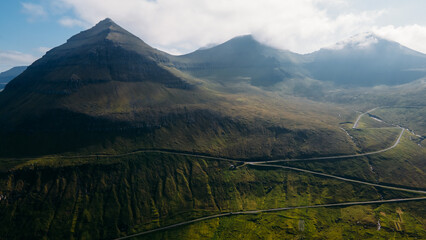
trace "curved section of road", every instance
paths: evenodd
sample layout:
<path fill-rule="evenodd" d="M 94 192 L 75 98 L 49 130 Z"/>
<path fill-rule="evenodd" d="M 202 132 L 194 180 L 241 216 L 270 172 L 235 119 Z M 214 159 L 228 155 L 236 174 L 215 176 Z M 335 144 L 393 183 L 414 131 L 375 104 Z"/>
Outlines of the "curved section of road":
<path fill-rule="evenodd" d="M 357 128 L 358 124 L 358 123 L 362 117 L 363 116 L 366 114 L 371 112 L 377 109 L 377 108 L 381 108 L 380 107 L 376 107 L 376 108 L 371 109 L 359 115 L 354 124 L 352 128 L 355 129 Z"/>
<path fill-rule="evenodd" d="M 301 161 L 324 160 L 334 159 L 351 158 L 370 155 L 382 153 L 389 150 L 394 148 L 398 145 L 403 134 L 405 130 L 404 128 L 398 127 L 402 129 L 400 134 L 393 145 L 387 148 L 378 151 L 356 154 L 335 156 L 321 157 L 306 158 L 294 159 L 281 159 L 269 160 L 258 162 L 253 162 L 245 160 L 239 160 L 230 158 L 222 157 L 217 157 L 194 153 L 182 152 L 166 150 L 156 150 L 148 149 L 119 154 L 100 154 L 78 155 L 68 156 L 64 155 L 54 156 L 49 156 L 43 157 L 48 159 L 61 158 L 71 158 L 69 159 L 78 158 L 84 158 L 97 157 L 101 158 L 108 157 L 121 157 L 135 155 L 141 153 L 160 153 L 191 157 L 202 158 L 221 161 L 231 161 L 250 164 L 253 163 L 273 163 L 282 162 Z M 354 125 L 354 129 L 357 124 L 360 118 L 367 113 L 368 113 L 373 111 L 381 107 L 378 107 L 371 109 L 366 112 L 361 114 L 356 121 Z M 35 158 L 20 158 L 31 160 Z"/>
<path fill-rule="evenodd" d="M 253 162 L 222 157 L 209 156 L 201 154 L 163 150 L 141 150 L 120 154 L 103 154 L 81 155 L 68 156 L 64 155 L 58 156 L 49 156 L 43 158 L 84 158 L 97 157 L 101 158 L 108 157 L 121 157 L 139 154 L 142 153 L 159 153 L 208 159 L 222 161 L 230 161 L 242 163 L 245 165 L 250 165 L 288 169 L 301 172 L 308 173 L 320 176 L 332 178 L 344 181 L 388 189 L 415 193 L 426 194 L 426 191 L 409 189 L 399 187 L 395 187 L 378 184 L 356 180 L 346 178 L 324 173 L 293 167 L 267 164 L 270 163 L 297 161 L 326 160 L 330 159 L 349 158 L 371 155 L 382 153 L 396 147 L 399 143 L 404 133 L 405 129 L 401 127 L 401 132 L 393 145 L 387 148 L 377 151 L 366 153 L 347 155 L 324 157 L 319 157 L 299 159 L 282 159 Z M 233 212 L 223 213 L 191 220 L 139 233 L 123 237 L 116 239 L 126 239 L 147 234 L 193 223 L 214 218 L 229 216 L 233 215 L 254 214 L 269 212 L 281 211 L 295 209 L 312 208 L 329 207 L 350 206 L 355 205 L 376 204 L 398 202 L 415 201 L 426 200 L 426 197 L 420 197 L 416 198 L 408 198 L 358 202 L 351 202 L 328 204 L 305 206 L 301 206 L 280 208 L 260 210 Z M 366 114 L 380 107 L 376 107 L 358 116 L 353 128 L 356 128 L 360 119 Z M 21 158 L 30 160 L 35 158 Z"/>
<path fill-rule="evenodd" d="M 117 238 L 115 240 L 127 239 L 156 232 L 173 228 L 190 224 L 198 222 L 215 218 L 230 216 L 239 215 L 258 214 L 262 213 L 283 211 L 297 209 L 317 208 L 326 207 L 339 207 L 343 206 L 364 205 L 373 204 L 394 203 L 398 202 L 419 201 L 426 200 L 426 197 L 419 197 L 417 198 L 407 198 L 395 199 L 383 200 L 367 201 L 351 202 L 339 203 L 327 204 L 304 206 L 300 206 L 279 208 L 260 210 L 246 211 L 230 212 L 208 216 L 195 219 L 155 229 L 143 232 L 138 233 L 123 237 Z"/>
<path fill-rule="evenodd" d="M 82 155 L 78 155 L 68 156 L 64 155 L 43 157 L 48 159 L 59 158 L 71 158 L 69 159 L 78 158 L 86 158 L 97 157 L 101 158 L 108 157 L 121 157 L 134 155 L 142 153 L 159 153 L 191 157 L 202 158 L 221 161 L 231 161 L 250 164 L 251 163 L 274 163 L 279 162 L 300 161 L 321 160 L 357 157 L 371 155 L 385 152 L 396 147 L 399 143 L 402 136 L 405 130 L 406 129 L 402 128 L 401 132 L 394 144 L 388 148 L 377 151 L 365 153 L 356 154 L 324 157 L 304 158 L 298 159 L 279 159 L 254 162 L 244 160 L 240 160 L 229 158 L 221 157 L 217 157 L 200 154 L 163 150 L 140 150 L 132 152 L 120 154 L 102 154 Z M 31 160 L 35 158 L 20 158 Z"/>
<path fill-rule="evenodd" d="M 285 162 L 302 161 L 323 160 L 335 159 L 350 158 L 365 156 L 377 154 L 390 150 L 394 148 L 399 144 L 405 130 L 404 128 L 401 128 L 401 131 L 398 137 L 392 146 L 389 147 L 381 150 L 370 152 L 357 154 L 347 155 L 334 156 L 324 157 L 304 158 L 300 159 L 286 159 L 270 160 L 255 162 L 245 162 L 249 164 L 256 163 L 270 163 Z"/>
<path fill-rule="evenodd" d="M 305 169 L 298 168 L 287 166 L 275 165 L 260 163 L 246 163 L 254 166 L 269 167 L 287 169 L 296 171 L 300 172 L 309 173 L 315 175 L 336 179 L 348 182 L 356 183 L 366 185 L 383 188 L 388 189 L 401 191 L 415 193 L 426 194 L 426 191 L 421 190 L 417 190 L 405 188 L 389 186 L 385 185 L 368 182 L 357 180 L 342 177 L 334 175 L 318 172 Z"/>

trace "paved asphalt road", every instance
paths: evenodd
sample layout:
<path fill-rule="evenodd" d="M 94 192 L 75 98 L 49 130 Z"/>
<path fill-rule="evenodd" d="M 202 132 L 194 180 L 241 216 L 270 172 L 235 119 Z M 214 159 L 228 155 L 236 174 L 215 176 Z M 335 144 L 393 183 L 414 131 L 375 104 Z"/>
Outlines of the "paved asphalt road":
<path fill-rule="evenodd" d="M 415 193 L 426 194 L 426 191 L 420 190 L 411 189 L 400 187 L 396 187 L 379 184 L 373 183 L 357 180 L 346 178 L 334 175 L 318 172 L 304 169 L 287 166 L 277 165 L 267 164 L 260 162 L 258 163 L 246 163 L 249 165 L 266 167 L 279 168 L 292 170 L 302 172 L 308 173 L 325 177 L 334 178 L 339 180 L 361 184 L 366 185 L 383 188 L 394 190 L 409 192 Z"/>
<path fill-rule="evenodd" d="M 257 162 L 247 162 L 248 164 L 253 163 L 272 163 L 283 162 L 302 161 L 323 160 L 335 159 L 350 158 L 364 156 L 378 154 L 390 150 L 394 148 L 399 144 L 405 130 L 404 128 L 401 128 L 401 131 L 398 137 L 392 146 L 389 147 L 381 150 L 370 152 L 357 154 L 345 155 L 336 156 L 320 157 L 309 158 L 293 159 L 283 159 L 269 160 Z"/>
<path fill-rule="evenodd" d="M 366 114 L 371 112 L 377 109 L 377 108 L 381 108 L 380 107 L 376 107 L 376 108 L 371 109 L 359 115 L 354 124 L 352 128 L 355 128 L 353 129 L 357 128 L 359 120 Z"/>
<path fill-rule="evenodd" d="M 258 214 L 262 213 L 282 211 L 296 209 L 316 208 L 327 207 L 333 207 L 350 206 L 357 205 L 378 204 L 389 203 L 426 200 L 426 197 L 419 197 L 415 198 L 407 198 L 395 199 L 383 200 L 367 201 L 351 202 L 339 203 L 327 204 L 304 206 L 300 206 L 279 208 L 260 210 L 246 211 L 230 212 L 208 216 L 195 219 L 188 221 L 183 222 L 147 231 L 134 234 L 116 239 L 117 240 L 127 239 L 156 232 L 173 228 L 193 223 L 215 218 L 230 216 L 239 215 Z"/>
<path fill-rule="evenodd" d="M 322 157 L 299 159 L 282 159 L 257 162 L 252 162 L 234 159 L 220 157 L 206 156 L 206 155 L 164 150 L 142 150 L 121 154 L 101 154 L 70 156 L 50 156 L 45 158 L 85 158 L 96 157 L 100 158 L 109 157 L 120 157 L 138 154 L 141 153 L 160 153 L 177 155 L 224 161 L 232 161 L 251 165 L 269 167 L 282 168 L 327 177 L 338 179 L 344 181 L 356 183 L 389 189 L 409 192 L 426 194 L 426 191 L 409 189 L 399 187 L 395 187 L 372 183 L 345 178 L 329 174 L 312 171 L 298 168 L 269 164 L 272 163 L 294 161 L 325 160 L 329 159 L 348 158 L 370 155 L 377 154 L 387 151 L 396 147 L 399 143 L 405 129 L 401 128 L 401 133 L 393 145 L 385 149 L 377 151 L 365 153 L 339 156 Z M 395 202 L 415 201 L 426 200 L 426 197 L 421 197 L 417 198 L 396 199 L 358 202 L 351 202 L 328 204 L 305 206 L 299 206 L 282 208 L 259 210 L 235 212 L 231 212 L 214 215 L 183 222 L 168 226 L 147 231 L 116 239 L 125 239 L 147 234 L 180 226 L 214 218 L 234 215 L 253 214 L 257 214 L 267 212 L 281 211 L 295 209 L 308 208 L 331 207 L 371 204 L 377 204 Z M 353 128 L 356 128 L 358 123 L 362 116 L 376 109 L 374 108 L 358 116 Z"/>

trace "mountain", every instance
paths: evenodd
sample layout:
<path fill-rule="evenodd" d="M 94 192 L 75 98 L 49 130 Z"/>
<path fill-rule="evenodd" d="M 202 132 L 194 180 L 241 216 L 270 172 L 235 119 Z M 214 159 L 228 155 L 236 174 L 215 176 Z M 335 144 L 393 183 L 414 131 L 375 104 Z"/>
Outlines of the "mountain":
<path fill-rule="evenodd" d="M 175 57 L 153 48 L 109 19 L 105 19 L 90 29 L 73 36 L 64 44 L 49 51 L 8 84 L 0 96 L 0 155 L 60 153 L 70 151 L 129 151 L 142 148 L 176 149 L 237 157 L 248 157 L 296 155 L 320 155 L 330 151 L 353 152 L 352 146 L 341 131 L 332 124 L 340 120 L 329 114 L 330 108 L 310 102 L 291 99 L 279 100 L 260 89 L 253 89 L 249 94 L 243 91 L 239 93 L 216 88 L 217 81 L 196 74 L 195 67 L 211 63 L 212 73 L 223 73 L 223 81 L 235 82 L 227 77 L 227 73 L 245 78 L 250 77 L 253 85 L 269 85 L 291 74 L 278 67 L 288 61 L 273 49 L 260 44 L 249 36 L 238 38 L 219 46 L 180 57 Z M 323 148 L 323 144 L 330 143 L 329 134 L 343 140 L 332 148 Z M 297 148 L 297 144 L 304 144 L 305 148 Z M 228 60 L 221 64 L 224 58 Z"/>
<path fill-rule="evenodd" d="M 27 67 L 28 66 L 18 66 L 10 69 L 1 73 L 0 74 L 0 90 L 2 90 L 6 84 L 24 71 Z"/>
<path fill-rule="evenodd" d="M 234 38 L 222 44 L 206 49 L 200 49 L 192 53 L 177 57 L 180 63 L 177 67 L 183 71 L 186 71 L 198 77 L 211 79 L 224 83 L 232 81 L 237 82 L 249 82 L 251 85 L 265 87 L 273 85 L 276 83 L 300 76 L 298 64 L 300 55 L 288 51 L 280 50 L 259 43 L 251 34 Z"/>
<path fill-rule="evenodd" d="M 172 56 L 151 47 L 109 19 L 105 19 L 92 28 L 75 35 L 64 44 L 51 50 L 8 84 L 0 96 L 0 239 L 116 239 L 126 237 L 145 239 L 323 239 L 333 237 L 337 239 L 426 239 L 424 199 L 412 199 L 408 202 L 386 202 L 387 200 L 417 197 L 426 186 L 424 137 L 390 125 L 413 128 L 417 134 L 423 134 L 426 108 L 411 102 L 423 103 L 426 81 L 418 80 L 401 86 L 347 89 L 330 87 L 329 102 L 312 101 L 283 91 L 280 87 L 307 83 L 328 86 L 332 84 L 309 78 L 309 72 L 304 68 L 308 57 L 267 47 L 250 36 L 239 37 L 220 45 L 183 56 Z M 305 84 L 306 95 L 316 92 L 323 94 L 318 87 Z"/>
<path fill-rule="evenodd" d="M 145 81 L 150 81 L 153 79 L 170 87 L 183 88 L 187 88 L 190 86 L 172 74 L 161 66 L 161 63 L 167 61 L 167 54 L 152 48 L 138 38 L 117 25 L 109 19 L 105 19 L 89 30 L 82 32 L 71 38 L 66 43 L 47 52 L 45 56 L 34 63 L 8 87 L 11 91 L 31 87 L 31 91 L 42 91 L 54 94 L 68 94 L 74 90 L 82 86 L 93 83 L 116 81 L 124 82 Z"/>
<path fill-rule="evenodd" d="M 319 80 L 332 82 L 339 86 L 348 86 L 352 87 L 357 86 L 396 85 L 407 83 L 426 76 L 426 55 L 415 51 L 405 47 L 396 42 L 387 40 L 370 33 L 363 33 L 338 43 L 328 48 L 324 48 L 316 52 L 304 56 L 306 62 L 303 67 L 310 72 L 311 77 Z"/>
<path fill-rule="evenodd" d="M 315 95 L 312 89 L 329 88 L 331 83 L 338 87 L 358 87 L 384 85 L 398 85 L 408 83 L 426 76 L 426 55 L 407 48 L 395 42 L 381 38 L 371 33 L 364 33 L 352 37 L 346 40 L 339 42 L 334 45 L 309 54 L 301 55 L 285 50 L 281 50 L 262 44 L 250 35 L 240 36 L 213 47 L 198 50 L 194 52 L 174 58 L 173 62 L 175 67 L 196 77 L 212 80 L 223 85 L 245 83 L 262 88 L 277 89 L 275 84 L 285 85 L 292 88 L 291 92 Z M 321 87 L 321 82 L 327 84 Z"/>

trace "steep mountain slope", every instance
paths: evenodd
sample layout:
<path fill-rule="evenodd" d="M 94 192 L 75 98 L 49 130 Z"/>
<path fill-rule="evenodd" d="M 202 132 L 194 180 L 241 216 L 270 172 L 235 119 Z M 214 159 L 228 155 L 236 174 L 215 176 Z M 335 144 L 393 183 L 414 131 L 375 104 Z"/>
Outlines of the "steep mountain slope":
<path fill-rule="evenodd" d="M 161 63 L 167 60 L 167 55 L 150 47 L 141 40 L 120 27 L 109 19 L 105 19 L 91 29 L 83 32 L 71 38 L 64 44 L 47 52 L 45 56 L 34 63 L 8 87 L 9 91 L 20 90 L 28 90 L 28 87 L 35 88 L 30 90 L 34 92 L 47 92 L 51 94 L 63 95 L 70 94 L 75 89 L 87 84 L 94 83 L 116 81 L 138 82 L 149 81 L 153 81 L 164 84 L 169 87 L 178 88 L 189 88 L 189 85 L 162 67 Z"/>
<path fill-rule="evenodd" d="M 19 67 L 14 67 L 8 70 L 1 73 L 0 74 L 0 90 L 2 90 L 8 82 L 16 77 L 24 71 L 27 67 L 25 66 L 17 66 Z"/>
<path fill-rule="evenodd" d="M 120 110 L 128 112 L 133 108 L 138 108 L 138 92 L 132 91 L 135 96 L 128 93 L 133 89 L 142 88 L 151 88 L 157 91 L 144 91 L 144 97 L 152 97 L 163 94 L 160 89 L 169 89 L 178 95 L 193 90 L 193 85 L 187 82 L 162 66 L 162 62 L 167 61 L 167 55 L 150 47 L 141 40 L 120 27 L 109 19 L 105 19 L 92 28 L 71 38 L 64 44 L 51 50 L 47 54 L 27 68 L 23 73 L 11 82 L 0 96 L 0 110 L 2 114 L 1 121 L 3 127 L 11 129 L 25 129 L 29 127 L 36 131 L 38 122 L 49 128 L 59 125 L 65 130 L 70 123 L 76 125 L 72 119 L 68 119 L 69 115 L 80 114 L 95 117 L 106 114 L 110 119 L 115 117 L 109 114 L 126 105 L 126 110 Z M 57 119 L 50 118 L 54 111 L 59 111 Z M 117 92 L 127 92 L 118 97 Z M 61 121 L 62 116 L 68 116 Z M 128 116 L 124 120 L 130 121 Z M 107 111 L 114 107 L 115 110 Z"/>
<path fill-rule="evenodd" d="M 366 86 L 389 85 L 395 85 L 407 83 L 420 78 L 426 76 L 426 55 L 407 48 L 395 42 L 384 39 L 370 33 L 363 33 L 355 36 L 347 40 L 340 42 L 329 48 L 324 48 L 318 51 L 304 56 L 306 62 L 304 66 L 310 73 L 313 78 L 324 81 L 329 81 L 341 86 Z"/>
<path fill-rule="evenodd" d="M 210 79 L 199 79 L 177 70 L 174 66 L 181 66 L 188 59 L 174 57 L 152 48 L 145 43 L 107 18 L 87 31 L 82 32 L 71 38 L 64 44 L 51 50 L 10 83 L 0 95 L 0 126 L 1 130 L 0 153 L 8 155 L 21 154 L 29 155 L 81 151 L 94 152 L 99 151 L 126 152 L 141 148 L 162 148 L 231 156 L 239 158 L 269 156 L 323 155 L 338 152 L 354 152 L 353 145 L 337 127 L 338 118 L 334 112 L 338 111 L 347 116 L 346 110 L 326 106 L 299 99 L 283 99 L 257 88 L 250 89 L 251 93 L 234 94 L 211 87 L 215 82 Z M 323 144 L 331 145 L 336 138 L 341 140 L 331 148 L 325 148 Z M 266 62 L 266 69 L 271 68 L 266 57 L 260 60 Z M 248 43 L 258 45 L 253 39 L 249 38 Z"/>

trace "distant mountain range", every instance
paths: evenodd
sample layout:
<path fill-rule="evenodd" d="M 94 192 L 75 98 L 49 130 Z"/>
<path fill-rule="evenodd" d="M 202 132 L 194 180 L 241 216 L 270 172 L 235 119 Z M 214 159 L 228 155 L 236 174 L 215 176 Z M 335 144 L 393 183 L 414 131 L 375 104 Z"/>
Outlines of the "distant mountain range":
<path fill-rule="evenodd" d="M 237 37 L 219 45 L 180 56 L 173 56 L 153 48 L 109 19 L 105 19 L 92 28 L 73 36 L 64 44 L 49 51 L 8 84 L 0 96 L 0 125 L 4 132 L 14 135 L 13 131 L 39 133 L 51 150 L 60 151 L 65 149 L 55 145 L 62 142 L 63 146 L 86 146 L 94 143 L 87 143 L 87 132 L 113 132 L 114 136 L 121 136 L 127 131 L 131 138 L 144 136 L 137 147 L 179 148 L 187 150 L 213 151 L 235 156 L 259 156 L 267 154 L 281 155 L 320 154 L 326 149 L 321 146 L 327 143 L 326 135 L 335 134 L 344 137 L 338 128 L 334 128 L 331 120 L 319 124 L 314 120 L 329 118 L 329 109 L 310 102 L 275 98 L 268 96 L 286 88 L 284 95 L 299 95 L 315 99 L 321 97 L 323 89 L 402 84 L 424 76 L 425 55 L 370 34 L 365 34 L 310 54 L 302 55 L 264 45 L 250 35 Z M 26 139 L 17 138 L 15 143 L 8 134 L 0 148 L 7 152 L 14 146 L 27 140 L 32 149 L 43 149 L 38 145 L 32 145 L 33 138 L 23 135 Z M 248 137 L 254 139 L 266 135 L 281 139 L 270 146 L 255 150 L 257 145 L 265 143 L 244 141 Z M 74 135 L 66 137 L 53 134 L 55 141 L 43 134 L 57 132 Z M 298 144 L 307 144 L 308 139 L 312 140 L 307 149 L 294 151 Z M 327 151 L 347 151 L 350 147 L 341 145 Z M 215 148 L 204 143 L 218 138 Z M 283 149 L 279 141 L 287 141 L 289 148 Z M 312 125 L 321 130 L 311 131 Z M 271 123 L 270 118 L 282 120 Z M 75 144 L 69 144 L 70 139 L 75 139 Z M 211 124 L 217 125 L 211 132 Z"/>
<path fill-rule="evenodd" d="M 132 35 L 132 44 L 127 44 L 139 53 L 147 55 L 163 64 L 176 68 L 200 78 L 205 78 L 222 82 L 237 81 L 249 81 L 251 85 L 265 87 L 291 79 L 310 78 L 331 83 L 341 87 L 349 87 L 404 84 L 426 76 L 426 55 L 403 46 L 396 42 L 381 38 L 371 33 L 363 33 L 312 53 L 303 55 L 267 46 L 257 41 L 252 35 L 248 35 L 236 37 L 222 44 L 206 47 L 182 56 L 173 56 L 152 48 L 136 37 Z M 97 40 L 104 37 L 102 30 L 109 22 L 103 20 L 91 30 L 82 33 L 70 39 L 65 45 L 55 49 L 56 57 L 69 57 L 85 59 L 90 54 L 94 57 L 90 49 L 94 47 L 89 45 L 80 48 L 81 52 L 72 52 L 78 47 L 91 41 L 94 44 L 98 44 Z M 130 55 L 125 59 L 114 58 L 117 62 L 117 66 L 127 66 L 129 71 L 120 70 L 126 74 L 119 76 L 113 75 L 118 71 L 102 68 L 102 74 L 99 70 L 84 81 L 105 81 L 109 79 L 123 79 L 127 81 L 134 79 L 152 78 L 139 66 L 146 65 L 145 69 L 153 70 L 144 59 L 129 62 Z M 0 74 L 0 83 L 6 83 L 24 71 L 27 67 L 16 67 Z M 120 33 L 129 33 L 124 29 L 117 27 L 115 32 L 106 38 L 112 40 L 118 44 L 125 39 L 119 39 Z M 64 66 L 62 58 L 58 63 L 53 55 L 49 55 L 48 60 L 58 66 Z M 62 69 L 61 73 L 67 76 L 48 76 L 52 78 L 69 78 L 67 70 Z M 80 69 L 81 72 L 90 73 L 93 67 L 88 65 L 86 69 Z M 74 78 L 78 78 L 78 73 L 74 73 Z M 33 67 L 43 63 L 39 61 Z M 183 83 L 167 83 L 178 85 Z M 99 58 L 107 56 L 95 56 Z"/>
<path fill-rule="evenodd" d="M 313 103 L 294 100 L 281 101 L 267 96 L 267 92 L 258 87 L 272 86 L 289 78 L 299 77 L 303 71 L 297 64 L 298 55 L 285 51 L 279 51 L 256 42 L 251 36 L 239 37 L 219 46 L 178 57 L 156 50 L 109 19 L 105 19 L 92 28 L 73 36 L 64 44 L 49 51 L 8 84 L 0 97 L 0 154 L 43 154 L 95 147 L 97 152 L 112 143 L 106 150 L 125 148 L 129 150 L 140 148 L 162 148 L 204 152 L 212 154 L 254 158 L 266 155 L 316 155 L 331 151 L 338 152 L 351 151 L 352 146 L 345 139 L 345 135 L 332 124 L 338 121 L 334 116 L 328 121 L 318 122 L 314 119 L 329 119 L 328 108 Z M 330 135 L 342 140 L 331 148 L 321 146 L 325 144 L 332 145 Z M 307 147 L 298 148 L 301 143 Z"/>
<path fill-rule="evenodd" d="M 0 90 L 2 90 L 6 84 L 24 71 L 27 67 L 28 66 L 16 66 L 18 67 L 14 67 L 6 71 L 0 73 Z"/>
<path fill-rule="evenodd" d="M 318 51 L 304 56 L 306 59 L 304 66 L 313 78 L 323 81 L 330 81 L 338 85 L 349 86 L 353 87 L 360 86 L 393 85 L 404 84 L 426 76 L 426 55 L 415 51 L 405 47 L 396 42 L 386 40 L 370 33 L 363 33 L 355 36 L 345 41 L 339 43 L 329 48 L 324 48 Z"/>
<path fill-rule="evenodd" d="M 341 87 L 373 86 L 380 85 L 395 85 L 407 83 L 426 76 L 426 55 L 407 48 L 395 42 L 384 39 L 370 33 L 363 33 L 355 36 L 345 41 L 340 42 L 328 48 L 324 48 L 312 53 L 303 55 L 273 48 L 260 43 L 251 35 L 237 37 L 217 46 L 207 49 L 198 50 L 192 53 L 177 57 L 187 64 L 179 69 L 188 71 L 196 76 L 227 81 L 242 79 L 249 80 L 253 86 L 269 86 L 294 78 L 298 79 L 309 78 L 331 83 Z"/>

